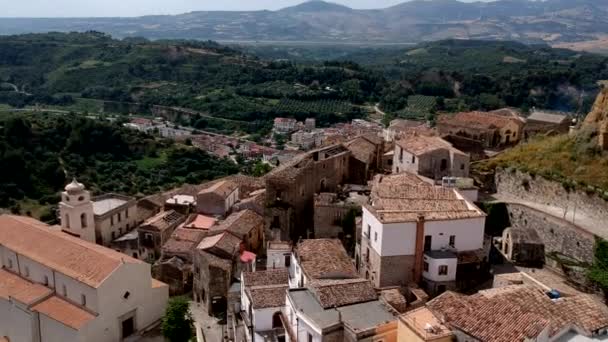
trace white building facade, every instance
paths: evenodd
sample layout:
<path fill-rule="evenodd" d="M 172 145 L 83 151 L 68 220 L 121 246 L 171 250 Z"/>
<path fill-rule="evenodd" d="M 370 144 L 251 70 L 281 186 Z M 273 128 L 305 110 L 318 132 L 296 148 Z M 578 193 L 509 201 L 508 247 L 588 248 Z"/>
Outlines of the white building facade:
<path fill-rule="evenodd" d="M 93 243 L 108 246 L 116 239 L 135 229 L 138 224 L 138 219 L 136 201 L 131 197 L 113 194 L 107 194 L 92 198 L 90 192 L 86 190 L 84 185 L 74 180 L 67 185 L 61 195 L 62 200 L 59 204 L 60 219 L 62 231 L 71 235 Z"/>
<path fill-rule="evenodd" d="M 23 217 L 3 215 L 0 219 L 0 324 L 0 336 L 7 336 L 10 342 L 122 341 L 159 321 L 163 314 L 168 300 L 168 286 L 152 279 L 150 265 L 111 250 L 52 229 L 39 221 Z"/>

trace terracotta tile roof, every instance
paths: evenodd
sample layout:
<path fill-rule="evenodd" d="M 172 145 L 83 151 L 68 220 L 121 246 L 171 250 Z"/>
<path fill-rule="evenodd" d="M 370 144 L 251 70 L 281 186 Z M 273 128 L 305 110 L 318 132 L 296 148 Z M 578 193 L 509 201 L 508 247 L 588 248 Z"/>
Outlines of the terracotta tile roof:
<path fill-rule="evenodd" d="M 205 229 L 205 230 L 209 229 L 217 223 L 217 221 L 215 218 L 199 214 L 194 215 L 189 222 L 185 224 L 184 228 L 199 229 Z"/>
<path fill-rule="evenodd" d="M 312 279 L 342 279 L 357 278 L 358 274 L 351 259 L 346 252 L 340 240 L 336 239 L 310 239 L 299 242 L 296 249 L 296 254 L 301 268 L 306 276 Z"/>
<path fill-rule="evenodd" d="M 0 297 L 7 300 L 13 298 L 26 305 L 30 305 L 38 300 L 47 296 L 53 292 L 52 290 L 39 284 L 33 283 L 13 273 L 3 269 L 0 269 Z"/>
<path fill-rule="evenodd" d="M 247 209 L 239 212 L 233 213 L 223 221 L 217 225 L 211 228 L 213 232 L 214 231 L 228 231 L 239 237 L 243 238 L 253 229 L 257 227 L 264 227 L 264 218 L 253 210 Z"/>
<path fill-rule="evenodd" d="M 145 221 L 140 228 L 148 230 L 162 231 L 166 230 L 184 221 L 186 218 L 185 216 L 173 210 L 168 211 L 164 211 L 159 213 L 153 217 Z"/>
<path fill-rule="evenodd" d="M 440 319 L 433 314 L 427 307 L 422 307 L 411 311 L 399 317 L 401 321 L 417 334 L 417 335 L 422 337 L 426 341 L 430 341 L 436 339 L 445 338 L 453 335 L 452 331 L 442 323 Z"/>
<path fill-rule="evenodd" d="M 164 287 L 168 287 L 168 285 L 160 281 L 153 278 L 151 278 L 151 288 L 155 289 Z"/>
<path fill-rule="evenodd" d="M 212 193 L 217 195 L 223 198 L 226 198 L 238 188 L 236 183 L 229 180 L 223 180 L 214 184 L 210 187 L 200 191 L 199 194 L 208 194 Z"/>
<path fill-rule="evenodd" d="M 378 296 L 371 282 L 365 279 L 349 279 L 345 280 L 328 280 L 314 281 L 310 283 L 309 288 L 323 309 L 326 309 L 377 300 Z"/>
<path fill-rule="evenodd" d="M 502 288 L 483 291 L 471 296 L 458 295 L 452 292 L 447 292 L 432 300 L 427 305 L 434 314 L 444 320 L 447 325 L 458 329 L 478 339 L 489 342 L 501 342 L 522 341 L 528 338 L 536 338 L 545 328 L 549 327 L 549 337 L 553 337 L 558 332 L 565 328 L 573 325 L 589 337 L 593 331 L 608 327 L 608 308 L 588 295 L 580 295 L 552 300 L 538 288 L 524 285 L 513 285 Z"/>
<path fill-rule="evenodd" d="M 373 161 L 376 150 L 376 145 L 372 142 L 368 140 L 363 137 L 359 137 L 355 139 L 345 143 L 345 145 L 351 152 L 354 158 L 364 163 L 368 164 Z"/>
<path fill-rule="evenodd" d="M 398 140 L 396 144 L 401 147 L 405 150 L 417 156 L 421 155 L 442 149 L 451 151 L 453 153 L 458 154 L 465 155 L 465 153 L 453 147 L 452 144 L 443 139 L 439 137 L 435 137 L 420 135 L 408 135 Z"/>
<path fill-rule="evenodd" d="M 393 197 L 397 198 L 404 197 L 401 193 L 403 191 L 409 193 L 411 187 L 424 186 L 430 185 L 417 175 L 412 173 L 404 172 L 404 173 L 389 175 L 379 175 L 375 176 L 371 183 L 372 191 L 372 197 L 381 198 L 386 198 Z"/>
<path fill-rule="evenodd" d="M 453 189 L 428 184 L 413 174 L 405 173 L 389 176 L 377 176 L 372 183 L 372 189 L 370 203 L 364 205 L 375 217 L 385 223 L 417 221 L 419 216 L 423 216 L 427 220 L 443 220 L 485 217 L 484 213 L 472 203 L 468 202 Z"/>
<path fill-rule="evenodd" d="M 224 252 L 229 255 L 235 255 L 238 251 L 242 240 L 230 233 L 226 232 L 212 236 L 207 237 L 202 240 L 197 247 L 197 249 L 204 250 L 208 251 L 214 248 Z"/>
<path fill-rule="evenodd" d="M 258 286 L 281 285 L 288 285 L 289 279 L 288 280 L 289 274 L 287 269 L 274 269 L 270 270 L 250 272 L 243 272 L 242 276 L 243 276 L 242 284 L 246 287 Z"/>
<path fill-rule="evenodd" d="M 289 287 L 288 285 L 271 285 L 273 286 L 250 287 L 247 288 L 246 291 L 248 295 L 251 300 L 252 305 L 254 309 L 273 308 L 281 307 L 285 305 L 287 291 Z"/>
<path fill-rule="evenodd" d="M 91 313 L 72 304 L 56 296 L 53 296 L 48 299 L 32 307 L 32 310 L 40 313 L 75 330 L 79 330 L 85 326 L 89 322 L 95 319 L 97 317 Z"/>
<path fill-rule="evenodd" d="M 165 253 L 186 253 L 192 250 L 198 242 L 200 242 L 202 238 L 205 233 L 205 231 L 198 229 L 193 229 L 183 228 L 179 227 L 172 234 L 170 238 L 162 247 L 162 251 Z"/>
<path fill-rule="evenodd" d="M 459 126 L 465 126 L 470 128 L 485 129 L 500 129 L 511 123 L 515 123 L 520 126 L 523 126 L 523 122 L 513 117 L 511 117 L 495 114 L 484 112 L 474 111 L 472 112 L 462 112 L 455 115 L 454 116 L 444 115 L 439 116 L 438 120 L 438 124 L 454 125 Z"/>
<path fill-rule="evenodd" d="M 46 225 L 32 219 L 16 216 L 0 215 L 0 245 L 65 275 L 95 288 L 99 287 L 105 279 L 124 263 L 143 263 L 143 262 L 118 252 L 71 236 L 67 234 L 50 230 Z"/>

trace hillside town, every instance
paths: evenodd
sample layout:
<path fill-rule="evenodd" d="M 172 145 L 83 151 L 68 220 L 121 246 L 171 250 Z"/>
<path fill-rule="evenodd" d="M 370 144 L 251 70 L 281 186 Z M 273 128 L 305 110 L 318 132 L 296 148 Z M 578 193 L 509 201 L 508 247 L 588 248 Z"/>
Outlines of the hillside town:
<path fill-rule="evenodd" d="M 188 297 L 198 341 L 272 342 L 353 341 L 397 342 L 424 341 L 544 342 L 603 341 L 608 340 L 608 309 L 602 289 L 588 283 L 577 264 L 593 264 L 595 244 L 608 237 L 605 222 L 608 204 L 591 196 L 551 188 L 550 181 L 502 169 L 491 175 L 472 174 L 471 165 L 538 135 L 575 132 L 589 125 L 597 125 L 602 133 L 598 148 L 607 149 L 606 121 L 580 123 L 565 114 L 535 110 L 527 118 L 510 108 L 488 112 L 467 112 L 440 116 L 435 125 L 396 118 L 387 127 L 361 119 L 327 128 L 317 128 L 314 119 L 275 118 L 272 135 L 284 135 L 295 154 L 219 135 L 194 135 L 190 132 L 168 133 L 188 137 L 196 147 L 226 157 L 235 149 L 247 157 L 264 159 L 273 169 L 261 177 L 238 174 L 200 184 L 186 184 L 172 190 L 138 198 L 114 193 L 92 193 L 76 177 L 65 186 L 57 214 L 60 224 L 51 226 L 27 216 L 0 215 L 0 342 L 61 341 L 145 341 L 148 333 L 157 329 L 170 297 Z M 133 120 L 128 127 L 140 130 L 158 129 L 152 120 Z M 487 209 L 501 205 L 504 211 L 501 216 Z"/>

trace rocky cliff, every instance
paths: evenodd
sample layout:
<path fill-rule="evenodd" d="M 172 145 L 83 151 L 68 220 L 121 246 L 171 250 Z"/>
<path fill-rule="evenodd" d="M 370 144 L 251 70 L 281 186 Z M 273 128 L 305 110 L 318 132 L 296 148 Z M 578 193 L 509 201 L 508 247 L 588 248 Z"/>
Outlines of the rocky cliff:
<path fill-rule="evenodd" d="M 608 121 L 608 89 L 604 88 L 598 95 L 590 113 L 587 116 L 584 123 L 587 125 L 597 125 L 603 122 Z"/>

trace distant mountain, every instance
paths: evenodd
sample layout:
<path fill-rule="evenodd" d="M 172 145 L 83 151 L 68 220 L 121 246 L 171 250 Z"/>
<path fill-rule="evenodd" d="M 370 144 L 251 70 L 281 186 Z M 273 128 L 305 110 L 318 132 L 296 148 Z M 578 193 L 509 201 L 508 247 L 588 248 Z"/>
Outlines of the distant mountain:
<path fill-rule="evenodd" d="M 515 40 L 528 43 L 566 44 L 570 47 L 583 46 L 593 46 L 594 42 L 608 42 L 608 0 L 550 0 L 542 1 L 520 0 L 504 0 L 466 3 L 455 0 L 413 0 L 386 9 L 359 10 L 329 2 L 314 0 L 276 11 L 201 11 L 172 16 L 149 16 L 130 18 L 0 18 L 0 34 L 37 33 L 51 31 L 83 31 L 92 30 L 106 32 L 118 38 L 139 36 L 154 39 L 194 39 L 253 42 L 258 41 L 282 42 L 371 43 L 412 43 L 450 38 L 467 39 Z"/>

